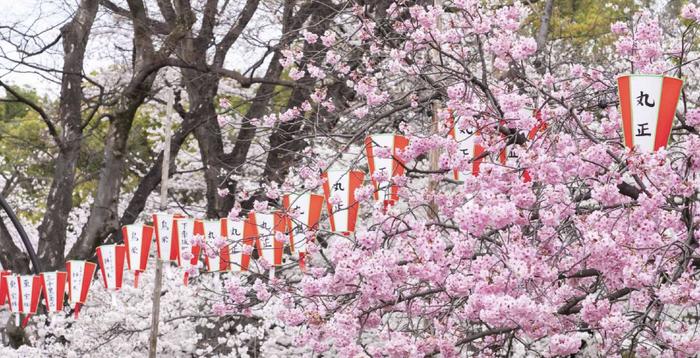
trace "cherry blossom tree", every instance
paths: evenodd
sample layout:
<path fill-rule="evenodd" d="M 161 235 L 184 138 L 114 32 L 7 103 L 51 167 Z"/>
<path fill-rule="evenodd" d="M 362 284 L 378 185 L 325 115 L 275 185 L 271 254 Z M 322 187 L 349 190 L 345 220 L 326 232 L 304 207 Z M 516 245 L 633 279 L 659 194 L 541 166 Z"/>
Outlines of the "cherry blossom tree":
<path fill-rule="evenodd" d="M 313 259 L 307 272 L 301 276 L 292 262 L 278 279 L 229 280 L 229 295 L 216 310 L 225 315 L 268 310 L 271 303 L 282 303 L 277 317 L 283 325 L 297 327 L 296 342 L 316 353 L 349 356 L 568 355 L 582 353 L 590 355 L 691 356 L 700 351 L 700 339 L 696 336 L 698 295 L 697 274 L 697 164 L 694 157 L 698 143 L 693 78 L 697 71 L 694 43 L 699 10 L 693 5 L 686 5 L 670 31 L 664 32 L 656 14 L 645 10 L 611 26 L 614 45 L 593 63 L 559 61 L 555 43 L 547 56 L 537 56 L 544 43 L 531 37 L 524 27 L 531 11 L 521 4 L 458 1 L 440 6 L 400 3 L 389 5 L 381 14 L 361 5 L 353 6 L 341 31 L 304 32 L 304 40 L 287 48 L 283 62 L 294 80 L 316 79 L 312 99 L 274 117 L 261 118 L 260 122 L 278 126 L 299 121 L 304 150 L 296 159 L 298 167 L 280 185 L 284 191 L 319 191 L 319 172 L 333 166 L 364 168 L 363 137 L 374 133 L 391 132 L 407 135 L 410 145 L 395 156 L 405 165 L 405 175 L 390 179 L 399 189 L 400 203 L 387 209 L 372 200 L 370 183 L 354 192 L 361 201 L 361 227 L 351 235 L 330 232 L 323 224 L 309 250 Z M 674 75 L 686 81 L 668 146 L 650 154 L 624 147 L 615 78 L 624 72 Z M 476 157 L 464 155 L 447 132 L 452 128 L 473 129 L 483 153 Z M 339 109 L 326 84 L 344 81 L 357 98 Z M 479 160 L 479 174 L 452 181 L 452 171 L 470 168 Z M 321 43 L 325 50 L 310 60 L 301 61 L 310 45 Z M 330 117 L 334 120 L 332 132 L 319 131 Z M 277 204 L 277 190 L 267 190 L 267 199 Z M 268 210 L 259 200 L 255 211 Z M 373 180 L 389 180 L 376 172 Z M 437 154 L 436 163 L 427 159 Z"/>
<path fill-rule="evenodd" d="M 700 291 L 695 280 L 699 263 L 697 255 L 697 152 L 700 117 L 695 98 L 697 6 L 685 5 L 678 16 L 640 11 L 623 1 L 608 4 L 616 18 L 587 43 L 570 41 L 552 25 L 560 25 L 564 9 L 551 0 L 530 4 L 495 1 L 291 1 L 263 3 L 251 0 L 231 9 L 227 2 L 207 1 L 83 1 L 64 31 L 66 56 L 79 57 L 64 64 L 63 92 L 55 111 L 36 111 L 56 147 L 52 189 L 47 194 L 47 208 L 36 234 L 43 263 L 56 268 L 68 257 L 89 258 L 97 243 L 119 241 L 118 226 L 146 219 L 157 207 L 151 196 L 161 177 L 160 121 L 164 86 L 180 86 L 175 108 L 178 113 L 171 164 L 173 209 L 194 216 L 242 221 L 245 215 L 281 211 L 298 224 L 301 213 L 283 208 L 282 196 L 288 193 L 323 192 L 323 172 L 331 168 L 369 172 L 364 138 L 375 133 L 401 134 L 410 144 L 395 154 L 381 149 L 372 155 L 401 162 L 403 175 L 391 177 L 379 170 L 352 193 L 359 200 L 360 214 L 354 233 L 332 232 L 325 211 L 319 227 L 302 230 L 307 242 L 306 270 L 300 270 L 298 257 L 285 250 L 285 262 L 274 270 L 257 249 L 245 250 L 253 259 L 247 272 L 201 273 L 194 267 L 189 287 L 182 286 L 182 270 L 167 267 L 162 302 L 160 354 L 174 355 L 289 356 L 549 356 L 586 355 L 693 356 L 700 348 L 695 332 Z M 117 306 L 106 291 L 93 287 L 91 300 L 78 319 L 62 315 L 36 318 L 25 334 L 32 347 L 3 348 L 3 355 L 145 355 L 149 327 L 151 278 L 146 274 L 139 289 L 125 288 L 116 296 Z M 616 77 L 627 72 L 675 76 L 686 80 L 669 144 L 652 154 L 624 147 Z M 81 74 L 83 57 L 92 21 L 129 25 L 118 32 L 135 43 L 127 52 L 134 60 L 113 89 L 107 80 Z M 77 158 L 83 147 L 65 136 L 82 136 L 85 125 L 98 118 L 110 120 L 103 126 L 104 154 L 90 200 L 73 206 L 74 182 L 60 178 L 82 169 Z M 126 157 L 139 115 L 151 117 L 154 150 L 133 177 Z M 225 66 L 228 53 L 244 54 L 253 47 L 265 52 L 245 71 Z M 398 202 L 389 206 L 375 199 L 373 181 L 398 187 Z M 469 152 L 449 133 L 468 131 L 480 153 Z M 11 98 L 31 107 L 37 100 L 10 92 Z M 275 29 L 275 40 L 261 42 L 266 25 Z M 22 255 L 6 245 L 0 259 Z M 291 243 L 286 231 L 271 238 L 286 245 Z M 0 232 L 2 243 L 12 243 L 11 233 Z M 99 10 L 113 17 L 96 21 Z M 85 228 L 68 234 L 67 226 Z"/>

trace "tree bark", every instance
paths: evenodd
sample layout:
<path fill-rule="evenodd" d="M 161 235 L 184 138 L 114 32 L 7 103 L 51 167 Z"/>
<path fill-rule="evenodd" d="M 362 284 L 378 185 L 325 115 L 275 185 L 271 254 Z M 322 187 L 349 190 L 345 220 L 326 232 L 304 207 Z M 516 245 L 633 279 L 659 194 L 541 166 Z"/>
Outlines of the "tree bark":
<path fill-rule="evenodd" d="M 4 270 L 10 270 L 14 273 L 19 274 L 30 274 L 29 257 L 15 245 L 10 233 L 5 224 L 4 218 L 0 215 L 0 261 Z M 11 314 L 5 325 L 5 330 L 10 346 L 16 349 L 23 345 L 28 343 L 28 341 L 25 330 L 15 325 L 15 319 Z"/>
<path fill-rule="evenodd" d="M 538 52 L 542 51 L 546 43 L 549 31 L 550 24 L 550 20 L 552 15 L 554 0 L 547 0 L 544 6 L 543 13 L 540 19 L 540 26 L 538 30 L 536 38 L 537 48 Z"/>
<path fill-rule="evenodd" d="M 78 240 L 71 249 L 68 256 L 69 259 L 85 259 L 92 256 L 101 239 L 106 237 L 118 228 L 118 213 L 117 209 L 122 178 L 125 164 L 126 146 L 133 119 L 137 108 L 146 96 L 141 96 L 139 102 L 137 97 L 130 107 L 131 109 L 117 114 L 111 123 L 104 151 L 104 163 L 102 168 L 97 190 L 88 220 Z"/>
<path fill-rule="evenodd" d="M 534 63 L 537 70 L 542 75 L 545 71 L 545 62 L 543 58 L 542 54 L 545 48 L 549 32 L 550 26 L 550 22 L 553 10 L 554 0 L 547 0 L 544 6 L 543 13 L 540 19 L 540 26 L 537 33 L 536 37 L 537 49 L 536 54 L 537 58 Z"/>
<path fill-rule="evenodd" d="M 10 315 L 5 326 L 6 333 L 8 338 L 8 342 L 11 348 L 16 349 L 23 345 L 30 343 L 27 336 L 25 331 L 22 327 L 15 324 L 15 316 Z"/>
<path fill-rule="evenodd" d="M 183 70 L 183 77 L 185 81 L 192 108 L 192 116 L 200 118 L 204 124 L 195 129 L 194 133 L 199 145 L 200 155 L 205 169 L 204 174 L 206 186 L 206 217 L 211 218 L 218 218 L 227 215 L 221 212 L 222 202 L 217 190 L 223 176 L 222 169 L 222 163 L 219 156 L 223 151 L 223 141 L 220 127 L 217 120 L 217 115 L 214 103 L 219 81 L 218 76 L 211 74 L 204 75 L 193 70 Z"/>

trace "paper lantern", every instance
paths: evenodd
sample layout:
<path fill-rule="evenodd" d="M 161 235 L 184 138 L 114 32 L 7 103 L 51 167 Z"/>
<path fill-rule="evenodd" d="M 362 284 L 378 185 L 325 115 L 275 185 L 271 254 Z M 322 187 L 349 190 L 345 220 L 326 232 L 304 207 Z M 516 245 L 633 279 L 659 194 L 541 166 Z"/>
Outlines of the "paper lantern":
<path fill-rule="evenodd" d="M 321 195 L 309 193 L 301 194 L 290 194 L 283 196 L 283 206 L 288 213 L 296 213 L 298 216 L 294 218 L 288 215 L 289 221 L 290 237 L 290 247 L 292 253 L 298 254 L 300 266 L 304 271 L 305 267 L 306 245 L 307 241 L 306 232 L 310 230 L 313 231 L 317 230 L 323 205 L 324 197 Z"/>
<path fill-rule="evenodd" d="M 76 319 L 81 307 L 86 302 L 97 264 L 80 260 L 70 260 L 66 262 L 66 268 L 68 279 L 69 304 L 74 307 Z"/>
<path fill-rule="evenodd" d="M 20 286 L 20 279 L 19 275 L 10 274 L 3 277 L 8 287 L 8 301 L 11 312 L 16 313 L 20 313 L 22 309 L 21 300 L 22 298 Z"/>
<path fill-rule="evenodd" d="M 450 130 L 449 135 L 457 142 L 458 150 L 464 157 L 466 159 L 474 161 L 470 165 L 468 170 L 462 170 L 454 169 L 454 180 L 464 180 L 464 177 L 470 175 L 476 176 L 478 175 L 482 158 L 472 160 L 481 156 L 484 151 L 483 147 L 475 142 L 478 134 L 476 128 L 466 125 L 459 119 L 455 120 L 454 117 L 451 117 Z"/>
<path fill-rule="evenodd" d="M 382 201 L 385 208 L 394 204 L 398 201 L 398 187 L 390 182 L 392 178 L 403 175 L 405 170 L 403 163 L 397 156 L 399 150 L 403 150 L 408 144 L 408 139 L 404 136 L 392 134 L 377 134 L 369 136 L 365 140 L 365 146 L 371 179 L 375 188 L 374 197 L 375 201 Z M 375 173 L 383 172 L 386 180 L 379 181 L 375 180 Z M 380 153 L 388 150 L 390 156 L 385 156 Z"/>
<path fill-rule="evenodd" d="M 510 144 L 500 152 L 499 159 L 502 165 L 515 168 L 520 169 L 519 156 L 513 149 L 516 146 L 524 150 L 525 146 L 517 144 Z M 532 111 L 532 112 L 537 120 L 537 124 L 531 128 L 531 129 L 528 133 L 528 141 L 533 141 L 538 133 L 546 130 L 547 124 L 542 120 L 540 111 Z M 523 182 L 527 183 L 531 181 L 531 177 L 528 169 L 523 169 L 522 174 Z M 530 113 L 530 110 L 524 110 L 529 113 Z"/>
<path fill-rule="evenodd" d="M 198 221 L 191 218 L 177 218 L 176 223 L 178 231 L 178 249 L 177 262 L 178 266 L 186 270 L 184 278 L 184 284 L 187 285 L 189 277 L 189 272 L 192 268 L 196 268 L 198 263 L 201 248 L 197 243 L 196 245 L 195 235 L 203 235 L 203 230 L 197 230 L 197 228 L 202 225 L 197 225 Z"/>
<path fill-rule="evenodd" d="M 20 313 L 28 314 L 25 320 L 21 323 L 22 327 L 26 326 L 31 314 L 35 314 L 38 307 L 41 290 L 41 277 L 32 275 L 16 275 L 10 274 L 3 277 L 8 286 L 8 298 L 10 306 L 10 311 L 16 314 L 16 324 L 20 325 Z"/>
<path fill-rule="evenodd" d="M 658 75 L 645 75 L 625 75 L 618 77 L 618 87 L 623 129 L 626 147 L 642 152 L 653 152 L 667 145 L 670 135 L 678 101 L 683 83 L 682 79 Z"/>
<path fill-rule="evenodd" d="M 180 218 L 180 216 L 166 213 L 153 214 L 154 232 L 155 230 L 157 252 L 159 260 L 168 261 L 177 261 L 179 253 L 179 245 L 177 224 L 176 219 Z"/>
<path fill-rule="evenodd" d="M 518 148 L 522 148 L 524 146 L 517 144 L 510 144 L 500 152 L 499 156 L 499 160 L 501 164 L 514 168 L 519 169 L 519 155 L 513 150 L 514 146 L 518 146 Z"/>
<path fill-rule="evenodd" d="M 48 312 L 51 313 L 59 312 L 63 311 L 65 291 L 67 280 L 68 272 L 53 271 L 55 272 L 45 272 L 41 273 L 41 277 L 43 290 L 43 294 Z"/>
<path fill-rule="evenodd" d="M 542 120 L 541 112 L 539 110 L 535 110 L 534 113 L 537 120 L 537 124 L 529 131 L 528 136 L 528 141 L 534 141 L 538 133 L 543 132 L 547 129 L 547 123 Z M 523 181 L 526 183 L 531 181 L 530 171 L 526 168 L 523 172 Z"/>
<path fill-rule="evenodd" d="M 278 266 L 282 264 L 282 260 L 284 243 L 276 240 L 275 235 L 277 233 L 287 234 L 287 227 L 288 221 L 284 214 L 280 212 L 268 213 L 262 213 L 250 212 L 249 215 L 245 234 L 248 240 L 252 239 L 253 243 L 257 249 L 260 256 L 264 258 L 271 266 Z"/>
<path fill-rule="evenodd" d="M 96 250 L 99 265 L 102 276 L 105 289 L 119 290 L 121 288 L 124 268 L 126 248 L 122 245 L 111 244 L 107 245 L 98 246 Z"/>
<path fill-rule="evenodd" d="M 134 286 L 138 288 L 138 278 L 140 273 L 146 270 L 150 253 L 150 249 L 154 231 L 153 227 L 141 224 L 133 224 L 131 225 L 127 225 L 122 228 L 122 232 L 124 243 L 126 250 L 126 259 L 129 270 L 134 271 Z"/>
<path fill-rule="evenodd" d="M 197 264 L 201 247 L 196 244 L 195 235 L 203 235 L 203 231 L 197 230 L 199 220 L 191 218 L 177 218 L 176 222 L 178 230 L 179 248 L 177 259 L 178 266 L 187 269 L 193 266 L 197 266 Z"/>
<path fill-rule="evenodd" d="M 332 231 L 338 233 L 348 234 L 355 231 L 356 222 L 359 212 L 359 203 L 355 196 L 355 190 L 361 187 L 364 180 L 364 172 L 356 170 L 345 170 L 331 169 L 321 175 L 325 180 L 323 186 Z M 336 204 L 333 203 L 336 198 L 340 200 Z"/>
<path fill-rule="evenodd" d="M 205 265 L 208 272 L 228 271 L 230 268 L 229 248 L 227 244 L 227 235 L 226 228 L 223 224 L 223 219 L 218 220 L 203 220 L 202 222 L 204 234 L 204 242 L 207 247 L 205 251 Z"/>
<path fill-rule="evenodd" d="M 21 312 L 27 314 L 36 314 L 40 299 L 42 288 L 42 283 L 41 276 L 37 275 L 19 275 L 20 282 L 21 302 Z"/>
<path fill-rule="evenodd" d="M 222 224 L 224 227 L 224 231 L 227 232 L 228 240 L 229 253 L 230 269 L 234 271 L 243 271 L 242 266 L 243 248 L 245 236 L 244 234 L 245 230 L 245 220 L 239 218 L 238 220 L 226 219 L 222 219 Z"/>
<path fill-rule="evenodd" d="M 28 323 L 30 316 L 37 313 L 39 303 L 42 289 L 42 281 L 41 276 L 37 275 L 19 275 L 20 287 L 20 312 L 27 315 L 22 323 L 23 328 Z"/>
<path fill-rule="evenodd" d="M 7 282 L 4 278 L 12 273 L 12 272 L 8 270 L 6 271 L 0 271 L 0 306 L 3 306 L 8 303 L 8 294 L 9 296 Z"/>

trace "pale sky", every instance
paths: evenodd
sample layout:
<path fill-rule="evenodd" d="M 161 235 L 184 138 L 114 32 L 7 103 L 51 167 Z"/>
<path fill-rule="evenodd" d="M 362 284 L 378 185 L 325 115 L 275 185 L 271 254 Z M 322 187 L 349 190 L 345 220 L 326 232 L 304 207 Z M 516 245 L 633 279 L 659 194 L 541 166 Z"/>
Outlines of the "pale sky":
<path fill-rule="evenodd" d="M 19 1 L 5 0 L 0 0 L 0 13 L 3 14 L 1 26 L 12 26 L 23 31 L 29 30 L 33 33 L 39 33 L 40 41 L 49 42 L 59 34 L 59 26 L 68 16 L 61 8 L 54 3 L 38 0 L 23 0 Z M 23 85 L 29 85 L 49 94 L 54 91 L 57 87 L 49 81 L 43 80 L 34 74 L 25 73 L 31 69 L 16 66 L 12 61 L 0 59 L 0 79 L 7 82 Z M 54 61 L 54 56 L 48 54 L 35 57 L 33 62 L 48 66 L 54 67 L 61 64 Z M 16 59 L 19 55 L 12 46 L 3 40 L 0 44 L 0 50 L 5 56 Z M 20 36 L 5 29 L 0 29 L 1 37 L 5 39 L 9 36 L 11 40 L 19 40 Z M 39 46 L 35 43 L 30 45 L 34 50 Z M 60 50 L 59 45 L 55 48 Z"/>

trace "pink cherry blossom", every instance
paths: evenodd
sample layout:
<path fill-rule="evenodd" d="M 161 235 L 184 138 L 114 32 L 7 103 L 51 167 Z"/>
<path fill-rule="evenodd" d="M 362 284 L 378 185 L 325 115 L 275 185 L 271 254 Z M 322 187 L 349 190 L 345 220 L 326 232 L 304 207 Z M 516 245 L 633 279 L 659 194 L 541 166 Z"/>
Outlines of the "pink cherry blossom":
<path fill-rule="evenodd" d="M 611 30 L 614 34 L 618 35 L 622 35 L 627 33 L 628 32 L 628 28 L 626 24 L 622 22 L 619 21 L 614 23 L 611 26 Z"/>
<path fill-rule="evenodd" d="M 316 42 L 317 41 L 319 36 L 318 35 L 305 30 L 301 32 L 307 42 L 312 44 Z"/>
<path fill-rule="evenodd" d="M 267 210 L 268 206 L 268 202 L 264 200 L 263 201 L 259 201 L 257 199 L 254 203 L 254 210 L 257 212 L 264 212 Z"/>

